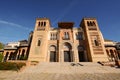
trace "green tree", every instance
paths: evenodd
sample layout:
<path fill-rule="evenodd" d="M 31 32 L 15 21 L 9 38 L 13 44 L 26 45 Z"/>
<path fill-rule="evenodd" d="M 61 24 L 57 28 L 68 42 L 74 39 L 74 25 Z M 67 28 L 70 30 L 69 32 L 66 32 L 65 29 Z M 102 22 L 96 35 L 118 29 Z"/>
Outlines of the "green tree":
<path fill-rule="evenodd" d="M 0 42 L 0 49 L 3 49 L 4 45 Z"/>
<path fill-rule="evenodd" d="M 4 55 L 0 53 L 0 62 L 2 62 L 3 56 Z"/>
<path fill-rule="evenodd" d="M 0 63 L 2 61 L 3 57 L 3 55 L 1 51 L 0 53 Z M 0 49 L 3 49 L 4 47 L 4 46 L 0 41 Z"/>

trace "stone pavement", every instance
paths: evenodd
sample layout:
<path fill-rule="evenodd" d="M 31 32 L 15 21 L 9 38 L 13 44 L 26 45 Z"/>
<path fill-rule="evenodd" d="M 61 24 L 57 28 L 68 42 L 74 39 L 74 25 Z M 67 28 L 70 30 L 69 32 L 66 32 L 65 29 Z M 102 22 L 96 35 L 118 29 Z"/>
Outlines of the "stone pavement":
<path fill-rule="evenodd" d="M 74 64 L 76 65 L 69 63 L 39 63 L 38 65 L 34 66 L 30 66 L 26 67 L 23 71 L 18 72 L 14 71 L 0 71 L 0 80 L 120 80 L 120 69 L 118 68 L 106 66 L 102 66 L 96 63 L 87 62 L 83 63 L 82 62 L 79 64 Z"/>

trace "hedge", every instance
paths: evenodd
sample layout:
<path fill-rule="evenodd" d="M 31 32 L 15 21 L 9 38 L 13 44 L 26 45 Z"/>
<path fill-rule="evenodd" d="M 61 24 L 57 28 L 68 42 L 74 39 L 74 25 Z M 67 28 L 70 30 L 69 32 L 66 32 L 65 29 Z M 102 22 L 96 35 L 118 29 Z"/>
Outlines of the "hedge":
<path fill-rule="evenodd" d="M 0 70 L 16 70 L 17 71 L 21 69 L 19 68 L 23 68 L 21 67 L 26 66 L 26 64 L 22 62 L 17 63 L 15 62 L 0 62 Z"/>

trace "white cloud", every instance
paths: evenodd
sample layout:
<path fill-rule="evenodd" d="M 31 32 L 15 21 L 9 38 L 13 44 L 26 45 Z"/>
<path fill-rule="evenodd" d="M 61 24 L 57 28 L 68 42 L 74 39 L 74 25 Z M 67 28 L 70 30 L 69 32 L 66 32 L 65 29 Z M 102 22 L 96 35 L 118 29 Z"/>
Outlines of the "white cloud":
<path fill-rule="evenodd" d="M 31 31 L 32 30 L 28 28 L 18 24 L 6 21 L 2 20 L 0 20 L 0 23 L 12 26 L 17 27 L 22 29 Z"/>

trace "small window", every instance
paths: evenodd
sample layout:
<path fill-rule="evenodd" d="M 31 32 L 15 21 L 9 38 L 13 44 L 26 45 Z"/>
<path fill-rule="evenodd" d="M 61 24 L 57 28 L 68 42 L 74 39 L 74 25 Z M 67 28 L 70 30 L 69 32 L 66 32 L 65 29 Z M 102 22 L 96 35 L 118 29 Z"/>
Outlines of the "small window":
<path fill-rule="evenodd" d="M 43 26 L 43 22 L 41 22 L 41 26 Z"/>
<path fill-rule="evenodd" d="M 50 40 L 57 40 L 57 33 L 50 33 Z"/>
<path fill-rule="evenodd" d="M 39 39 L 38 41 L 38 46 L 40 46 L 41 45 L 41 41 Z"/>
<path fill-rule="evenodd" d="M 97 40 L 94 40 L 95 46 L 99 46 L 99 44 Z"/>
<path fill-rule="evenodd" d="M 87 20 L 87 25 L 90 26 L 90 24 Z"/>
<path fill-rule="evenodd" d="M 46 22 L 44 22 L 44 26 L 46 26 Z"/>
<path fill-rule="evenodd" d="M 96 26 L 95 22 L 93 20 L 93 26 Z"/>
<path fill-rule="evenodd" d="M 38 22 L 38 26 L 40 26 L 40 22 Z"/>
<path fill-rule="evenodd" d="M 90 26 L 93 26 L 93 24 L 90 20 Z"/>
<path fill-rule="evenodd" d="M 52 40 L 52 32 L 50 35 L 50 40 Z"/>
<path fill-rule="evenodd" d="M 69 37 L 69 33 L 68 32 L 64 32 L 64 38 L 62 39 L 67 40 L 71 39 Z"/>

